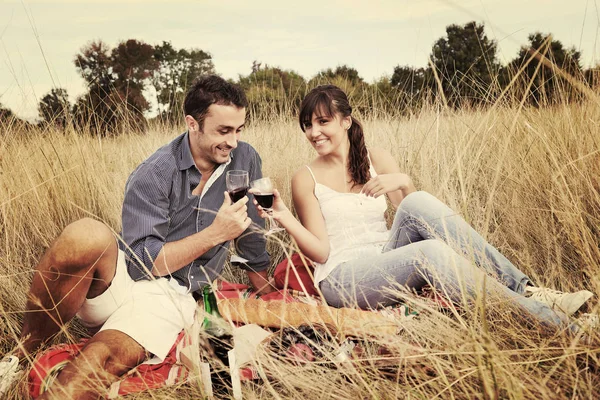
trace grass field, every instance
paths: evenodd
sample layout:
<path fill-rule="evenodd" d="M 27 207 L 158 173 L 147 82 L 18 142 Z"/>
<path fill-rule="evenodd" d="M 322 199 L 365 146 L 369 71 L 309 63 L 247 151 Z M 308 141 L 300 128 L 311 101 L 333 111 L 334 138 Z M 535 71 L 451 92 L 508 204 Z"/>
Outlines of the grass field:
<path fill-rule="evenodd" d="M 539 285 L 567 291 L 584 288 L 600 294 L 600 105 L 594 102 L 540 109 L 494 108 L 484 111 L 439 111 L 430 107 L 403 119 L 364 118 L 367 145 L 390 148 L 404 172 L 411 175 L 418 189 L 431 192 L 459 212 L 494 245 Z M 370 362 L 334 368 L 320 364 L 293 366 L 280 363 L 264 351 L 256 361 L 270 378 L 260 385 L 244 386 L 244 398 L 341 399 L 375 398 L 458 399 L 489 398 L 539 399 L 600 397 L 600 333 L 592 333 L 587 340 L 561 332 L 549 333 L 526 325 L 510 307 L 501 304 L 494 308 L 474 307 L 449 316 L 426 308 L 417 319 L 405 324 L 402 335 L 378 339 L 389 348 L 394 373 L 383 374 L 376 363 L 381 356 L 372 355 Z M 147 134 L 131 134 L 102 139 L 70 132 L 23 133 L 6 126 L 0 128 L 0 349 L 2 354 L 14 346 L 23 313 L 27 289 L 37 260 L 66 225 L 85 215 L 101 220 L 118 232 L 124 184 L 133 167 L 184 129 L 152 127 Z M 263 157 L 263 175 L 272 177 L 286 200 L 290 201 L 290 180 L 294 171 L 315 156 L 295 121 L 280 117 L 267 121 L 252 121 L 242 138 L 252 144 Z M 130 397 L 135 399 L 200 398 L 200 389 L 187 385 Z M 269 242 L 274 264 L 282 259 L 284 243 Z M 79 337 L 84 332 L 74 323 L 57 340 Z M 597 312 L 597 297 L 592 298 L 586 311 Z"/>

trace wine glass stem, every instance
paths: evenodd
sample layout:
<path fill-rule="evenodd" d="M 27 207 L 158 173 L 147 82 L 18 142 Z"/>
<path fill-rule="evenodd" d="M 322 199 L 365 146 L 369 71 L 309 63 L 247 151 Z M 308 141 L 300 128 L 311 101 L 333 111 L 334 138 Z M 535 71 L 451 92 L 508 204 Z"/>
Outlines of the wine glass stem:
<path fill-rule="evenodd" d="M 269 208 L 265 209 L 265 210 L 267 213 L 270 225 L 269 228 L 271 230 L 278 228 L 278 224 L 277 223 L 274 219 L 272 215 L 273 213 L 273 209 Z"/>

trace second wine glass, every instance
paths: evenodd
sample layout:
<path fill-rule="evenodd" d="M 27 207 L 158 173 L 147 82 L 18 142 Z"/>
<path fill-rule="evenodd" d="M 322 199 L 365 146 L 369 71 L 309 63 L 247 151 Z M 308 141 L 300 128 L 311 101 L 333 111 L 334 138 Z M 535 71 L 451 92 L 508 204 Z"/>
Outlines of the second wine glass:
<path fill-rule="evenodd" d="M 267 177 L 255 180 L 250 183 L 250 187 L 252 188 L 252 193 L 258 204 L 264 209 L 268 216 L 270 228 L 265 234 L 269 235 L 276 232 L 284 230 L 284 228 L 279 227 L 277 223 L 272 217 L 273 211 L 274 194 L 273 185 L 271 179 Z"/>

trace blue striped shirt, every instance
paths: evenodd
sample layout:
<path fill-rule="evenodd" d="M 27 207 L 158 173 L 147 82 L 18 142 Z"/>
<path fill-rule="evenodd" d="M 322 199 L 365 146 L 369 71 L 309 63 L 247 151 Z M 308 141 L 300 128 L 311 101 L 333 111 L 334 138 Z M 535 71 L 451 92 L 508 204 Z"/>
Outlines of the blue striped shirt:
<path fill-rule="evenodd" d="M 244 142 L 238 142 L 237 148 L 232 151 L 229 162 L 218 167 L 207 183 L 201 196 L 191 194 L 202 178 L 193 161 L 187 131 L 158 150 L 134 170 L 127 181 L 122 213 L 122 242 L 119 247 L 125 252 L 129 275 L 135 280 L 150 279 L 153 263 L 165 243 L 180 240 L 196 233 L 211 225 L 224 199 L 223 193 L 226 189 L 225 176 L 226 170 L 247 170 L 251 181 L 262 177 L 260 157 L 253 147 Z M 186 266 L 172 273 L 172 277 L 191 292 L 197 291 L 221 274 L 229 253 L 230 241 L 213 248 Z M 269 268 L 269 256 L 266 250 L 266 241 L 263 234 L 254 231 L 252 226 L 234 241 L 237 254 L 249 261 L 239 267 L 257 272 Z M 255 207 L 248 206 L 248 214 L 255 224 L 264 229 L 264 220 L 258 216 Z"/>

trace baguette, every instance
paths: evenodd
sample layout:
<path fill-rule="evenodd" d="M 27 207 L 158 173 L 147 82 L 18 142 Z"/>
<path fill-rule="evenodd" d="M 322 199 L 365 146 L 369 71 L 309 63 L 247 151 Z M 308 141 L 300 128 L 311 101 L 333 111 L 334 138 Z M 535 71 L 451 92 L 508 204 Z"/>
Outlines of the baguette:
<path fill-rule="evenodd" d="M 324 305 L 311 305 L 297 302 L 289 303 L 281 301 L 266 301 L 254 299 L 232 299 L 218 299 L 218 309 L 224 319 L 232 322 L 248 324 L 254 323 L 261 326 L 274 328 L 297 327 L 304 325 L 325 325 L 335 328 L 337 332 L 344 334 L 378 336 L 394 335 L 398 333 L 399 327 L 395 322 L 375 312 L 346 308 L 335 308 Z"/>

